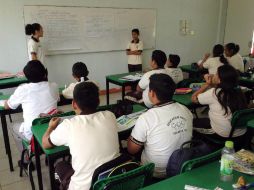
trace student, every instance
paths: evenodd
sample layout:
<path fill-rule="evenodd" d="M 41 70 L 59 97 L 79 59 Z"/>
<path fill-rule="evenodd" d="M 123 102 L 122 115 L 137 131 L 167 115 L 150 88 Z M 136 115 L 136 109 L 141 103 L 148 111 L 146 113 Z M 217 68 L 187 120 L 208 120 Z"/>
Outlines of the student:
<path fill-rule="evenodd" d="M 27 44 L 29 60 L 38 60 L 42 63 L 45 64 L 44 55 L 45 57 L 44 52 L 40 42 L 40 38 L 43 37 L 43 29 L 41 25 L 37 23 L 33 23 L 35 24 L 27 24 L 25 28 L 25 33 L 30 36 L 31 34 L 31 38 L 28 41 L 28 46 Z"/>
<path fill-rule="evenodd" d="M 165 68 L 168 75 L 173 79 L 176 84 L 183 80 L 183 73 L 181 69 L 179 68 L 177 68 L 180 62 L 180 57 L 178 55 L 170 54 L 167 62 L 165 65 Z"/>
<path fill-rule="evenodd" d="M 239 53 L 240 48 L 239 45 L 238 45 L 234 43 L 229 43 L 227 44 L 226 44 L 224 48 L 226 57 L 227 57 L 229 64 L 231 64 L 234 68 L 242 73 L 244 72 L 244 65 L 242 57 Z"/>
<path fill-rule="evenodd" d="M 149 90 L 149 98 L 153 105 L 153 107 L 139 117 L 133 129 L 130 137 L 128 140 L 128 152 L 131 154 L 136 154 L 144 148 L 141 158 L 142 165 L 150 162 L 155 163 L 154 177 L 161 178 L 166 178 L 166 168 L 169 158 L 174 151 L 179 148 L 185 142 L 191 140 L 192 136 L 192 123 L 193 117 L 191 112 L 184 106 L 178 103 L 172 101 L 176 86 L 173 80 L 167 74 L 154 74 L 150 77 Z"/>
<path fill-rule="evenodd" d="M 89 80 L 88 77 L 89 72 L 86 65 L 82 62 L 78 62 L 74 64 L 72 68 L 72 75 L 77 82 L 73 83 L 70 84 L 67 88 L 62 91 L 63 96 L 68 99 L 73 99 L 73 93 L 75 86 L 81 82 L 93 82 Z"/>
<path fill-rule="evenodd" d="M 203 68 L 208 69 L 209 74 L 213 74 L 213 75 L 217 73 L 217 69 L 224 64 L 228 64 L 228 60 L 224 57 L 224 47 L 220 44 L 218 44 L 213 47 L 213 57 L 210 57 L 210 54 L 205 54 L 204 58 L 200 64 L 199 65 L 200 68 Z"/>
<path fill-rule="evenodd" d="M 143 43 L 139 38 L 139 33 L 140 35 L 139 29 L 133 29 L 132 32 L 132 36 L 133 40 L 129 43 L 126 50 L 126 54 L 128 55 L 128 68 L 129 72 L 130 72 L 142 71 L 142 59 Z"/>
<path fill-rule="evenodd" d="M 54 83 L 49 83 L 47 76 L 47 71 L 43 65 L 37 60 L 32 60 L 34 61 L 29 61 L 23 70 L 24 73 L 29 82 L 30 83 L 24 84 L 19 86 L 11 96 L 5 103 L 5 109 L 15 109 L 19 106 L 22 105 L 24 121 L 20 124 L 13 124 L 12 131 L 14 138 L 19 150 L 22 151 L 23 147 L 22 146 L 22 139 L 29 141 L 31 140 L 32 136 L 31 126 L 34 119 L 38 118 L 41 113 L 48 113 L 53 110 L 57 108 L 57 102 L 59 98 L 58 89 L 57 85 Z"/>
<path fill-rule="evenodd" d="M 64 179 L 71 178 L 70 182 L 69 189 L 73 190 L 80 189 L 89 190 L 94 170 L 99 166 L 119 156 L 118 128 L 116 119 L 113 113 L 108 111 L 95 112 L 99 104 L 99 89 L 93 82 L 81 82 L 75 86 L 74 91 L 72 106 L 77 115 L 72 118 L 63 120 L 63 122 L 59 124 L 60 118 L 54 118 L 49 122 L 49 127 L 43 137 L 42 142 L 44 148 L 50 148 L 54 146 L 59 146 L 64 145 L 69 146 L 72 159 L 72 167 L 66 163 L 60 163 L 56 168 L 60 179 Z M 75 173 L 71 176 L 66 176 L 71 173 Z M 64 177 L 60 174 L 64 174 Z M 64 188 L 68 190 L 68 187 Z"/>
<path fill-rule="evenodd" d="M 150 101 L 148 96 L 149 88 L 149 80 L 150 76 L 156 73 L 165 73 L 166 75 L 166 71 L 164 68 L 165 64 L 167 60 L 166 54 L 163 51 L 159 50 L 154 50 L 152 53 L 150 64 L 152 70 L 144 74 L 139 82 L 137 86 L 137 92 L 142 92 L 142 96 L 144 104 L 148 107 L 152 107 L 152 103 Z"/>
<path fill-rule="evenodd" d="M 194 130 L 200 133 L 212 136 L 219 139 L 223 139 L 228 137 L 232 128 L 231 123 L 232 115 L 235 111 L 247 108 L 247 104 L 244 96 L 240 88 L 237 88 L 238 84 L 238 74 L 236 70 L 230 65 L 224 65 L 219 67 L 216 75 L 205 75 L 206 83 L 196 92 L 192 96 L 192 101 L 195 103 L 199 103 L 202 105 L 209 105 L 209 118 L 194 119 Z M 233 137 L 238 137 L 245 134 L 246 129 L 242 128 L 243 129 L 236 129 L 233 134 Z"/>

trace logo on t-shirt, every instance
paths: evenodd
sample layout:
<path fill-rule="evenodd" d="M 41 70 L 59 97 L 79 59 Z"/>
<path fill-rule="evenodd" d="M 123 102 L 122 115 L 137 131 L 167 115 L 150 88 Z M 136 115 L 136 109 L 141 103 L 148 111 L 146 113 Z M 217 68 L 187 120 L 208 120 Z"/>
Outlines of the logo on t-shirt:
<path fill-rule="evenodd" d="M 167 126 L 172 127 L 170 128 L 174 129 L 173 135 L 174 133 L 174 135 L 187 131 L 187 129 L 185 128 L 187 120 L 187 119 L 181 116 L 176 116 L 172 118 L 171 118 L 169 122 L 168 121 Z"/>

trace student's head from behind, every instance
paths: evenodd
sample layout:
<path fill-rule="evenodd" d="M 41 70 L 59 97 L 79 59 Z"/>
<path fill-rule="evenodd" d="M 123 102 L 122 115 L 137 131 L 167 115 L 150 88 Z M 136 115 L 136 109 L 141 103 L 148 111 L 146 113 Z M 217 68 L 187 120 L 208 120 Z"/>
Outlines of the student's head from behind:
<path fill-rule="evenodd" d="M 30 60 L 24 68 L 23 71 L 25 75 L 29 82 L 36 83 L 44 81 L 48 81 L 47 75 L 48 75 L 47 69 L 46 69 L 40 61 L 36 60 L 32 60 L 31 62 Z"/>
<path fill-rule="evenodd" d="M 240 88 L 238 88 L 238 81 L 239 77 L 238 73 L 236 69 L 230 65 L 223 65 L 218 68 L 216 76 L 215 75 L 217 81 L 216 94 L 217 97 L 219 102 L 225 111 L 225 115 L 229 113 L 229 111 L 232 113 L 238 110 L 246 108 L 247 106 L 246 100 Z"/>
<path fill-rule="evenodd" d="M 42 26 L 38 23 L 34 23 L 32 24 L 27 24 L 25 27 L 25 31 L 26 35 L 31 35 L 39 37 L 43 37 L 43 30 Z"/>
<path fill-rule="evenodd" d="M 226 44 L 224 48 L 225 54 L 227 57 L 231 57 L 239 52 L 240 48 L 239 45 L 238 45 L 234 43 L 229 43 L 227 44 Z"/>
<path fill-rule="evenodd" d="M 152 53 L 152 55 L 150 65 L 152 69 L 164 68 L 165 65 L 167 61 L 167 57 L 165 53 L 163 51 L 159 50 L 154 50 Z"/>
<path fill-rule="evenodd" d="M 82 76 L 85 79 L 83 80 L 88 80 L 87 75 L 88 77 L 89 72 L 86 65 L 82 62 L 78 62 L 74 64 L 72 68 L 72 74 L 73 76 L 77 81 L 81 81 Z"/>
<path fill-rule="evenodd" d="M 219 56 L 223 55 L 224 51 L 224 49 L 223 45 L 219 44 L 216 44 L 213 48 L 213 57 L 221 57 Z"/>
<path fill-rule="evenodd" d="M 180 57 L 178 55 L 174 54 L 170 54 L 168 60 L 168 66 L 172 68 L 177 68 L 178 64 L 179 66 L 180 61 Z"/>
<path fill-rule="evenodd" d="M 139 29 L 135 28 L 133 29 L 132 30 L 132 37 L 134 41 L 137 41 L 139 38 L 139 33 L 140 35 Z"/>
<path fill-rule="evenodd" d="M 154 74 L 150 77 L 149 90 L 149 98 L 153 105 L 170 102 L 171 101 L 175 91 L 176 87 L 176 85 L 173 80 L 169 75 L 163 74 Z"/>
<path fill-rule="evenodd" d="M 72 104 L 73 108 L 77 114 L 80 114 L 81 112 L 86 113 L 91 113 L 95 112 L 97 107 L 98 107 L 100 102 L 99 99 L 99 90 L 97 86 L 92 82 L 81 82 L 75 86 L 73 94 L 73 100 Z"/>
<path fill-rule="evenodd" d="M 218 57 L 220 58 L 220 62 L 224 64 L 228 64 L 228 62 L 226 58 L 225 59 L 223 52 L 224 54 L 224 47 L 220 44 L 218 44 L 214 46 L 213 49 L 213 57 Z"/>

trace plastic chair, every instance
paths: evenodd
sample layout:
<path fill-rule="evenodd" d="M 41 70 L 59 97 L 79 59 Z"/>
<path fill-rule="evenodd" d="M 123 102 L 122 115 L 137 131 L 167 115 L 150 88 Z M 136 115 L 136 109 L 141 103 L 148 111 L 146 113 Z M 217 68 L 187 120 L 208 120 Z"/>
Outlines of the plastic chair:
<path fill-rule="evenodd" d="M 220 149 L 216 151 L 207 155 L 190 160 L 187 161 L 183 163 L 182 167 L 181 168 L 181 172 L 179 173 L 185 173 L 183 172 L 189 171 L 193 169 L 211 162 L 212 161 L 218 160 L 220 158 L 222 149 Z"/>
<path fill-rule="evenodd" d="M 23 150 L 21 154 L 20 165 L 19 163 L 20 171 L 20 177 L 24 176 L 23 175 L 23 172 L 24 170 L 28 177 L 29 176 L 30 181 L 32 190 L 36 189 L 35 188 L 32 172 L 34 169 L 32 160 L 35 155 L 34 156 L 34 152 L 31 151 L 31 147 L 30 142 L 26 141 L 27 140 L 22 140 Z M 47 117 L 39 118 L 35 119 L 32 123 L 33 127 L 35 125 L 40 125 L 49 122 L 51 118 L 56 117 L 61 117 L 73 115 L 76 113 L 72 111 L 70 112 L 68 112 L 54 115 Z M 27 161 L 27 163 L 24 162 L 25 158 Z M 28 167 L 25 167 L 26 166 Z"/>
<path fill-rule="evenodd" d="M 233 136 L 233 134 L 236 129 L 247 128 L 247 122 L 254 118 L 254 109 L 243 109 L 245 110 L 240 110 L 235 112 L 232 117 L 231 121 L 231 125 L 232 127 L 229 136 L 223 140 L 216 139 L 209 137 L 206 134 L 205 138 L 210 141 L 217 144 L 224 145 L 224 144 L 226 140 L 230 140 L 234 141 L 236 140 Z M 246 138 L 245 139 L 244 146 L 249 147 L 250 143 L 250 137 Z M 243 147 L 237 147 L 236 150 L 237 150 Z M 245 135 L 248 135 L 248 132 L 246 132 Z M 238 145 L 236 142 L 235 145 Z"/>
<path fill-rule="evenodd" d="M 147 180 L 151 179 L 155 165 L 153 163 L 149 163 L 149 164 L 142 166 L 141 166 L 138 168 L 130 171 L 123 174 L 118 175 L 103 179 L 96 182 L 93 186 L 93 190 L 136 190 L 142 188 Z"/>

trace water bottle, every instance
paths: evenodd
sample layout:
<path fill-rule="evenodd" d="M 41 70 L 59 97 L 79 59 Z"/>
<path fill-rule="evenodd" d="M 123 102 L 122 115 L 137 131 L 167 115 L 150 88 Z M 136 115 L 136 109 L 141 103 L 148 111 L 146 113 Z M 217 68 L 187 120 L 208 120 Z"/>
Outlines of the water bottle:
<path fill-rule="evenodd" d="M 234 145 L 232 141 L 226 141 L 225 144 L 225 146 L 222 151 L 221 163 L 220 170 L 220 177 L 222 181 L 231 181 L 233 178 L 233 165 L 234 159 L 233 154 L 235 153 L 234 149 Z"/>

